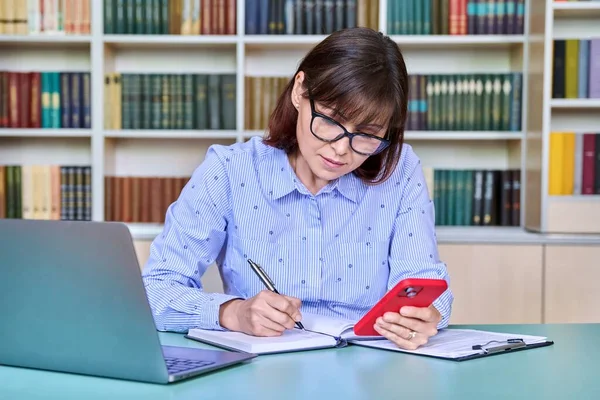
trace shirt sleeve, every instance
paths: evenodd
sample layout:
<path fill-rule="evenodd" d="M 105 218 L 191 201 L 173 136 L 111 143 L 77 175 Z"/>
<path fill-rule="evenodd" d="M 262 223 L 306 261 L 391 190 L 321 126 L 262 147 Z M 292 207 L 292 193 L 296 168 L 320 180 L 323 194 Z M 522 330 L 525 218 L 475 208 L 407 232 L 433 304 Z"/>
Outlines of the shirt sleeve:
<path fill-rule="evenodd" d="M 230 211 L 230 188 L 226 171 L 214 147 L 209 147 L 204 161 L 193 173 L 176 202 L 170 205 L 166 212 L 163 232 L 151 243 L 149 258 L 142 272 L 144 282 L 157 329 L 165 331 L 184 332 L 192 328 L 223 330 L 219 322 L 219 313 L 220 305 L 237 297 L 218 293 L 208 293 L 203 290 L 201 278 L 210 264 L 214 262 L 221 252 L 226 238 L 227 215 Z"/>
<path fill-rule="evenodd" d="M 412 151 L 407 151 L 403 169 L 407 171 L 404 176 L 402 198 L 395 219 L 392 236 L 389 261 L 390 265 L 389 289 L 402 280 L 408 278 L 424 278 L 443 279 L 450 282 L 446 266 L 439 258 L 435 233 L 435 215 L 434 204 L 429 195 L 420 161 Z M 448 326 L 453 300 L 453 294 L 449 287 L 432 305 L 442 314 L 442 319 L 438 326 L 438 330 Z"/>

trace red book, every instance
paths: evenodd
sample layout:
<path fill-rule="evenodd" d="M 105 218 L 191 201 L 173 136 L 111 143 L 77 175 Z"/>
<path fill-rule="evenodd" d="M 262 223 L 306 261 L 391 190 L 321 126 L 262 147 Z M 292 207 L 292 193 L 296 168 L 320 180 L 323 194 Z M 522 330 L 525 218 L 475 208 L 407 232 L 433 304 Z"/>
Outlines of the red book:
<path fill-rule="evenodd" d="M 587 133 L 583 135 L 583 149 L 582 172 L 582 194 L 587 195 L 594 194 L 595 170 L 595 133 Z"/>
<path fill-rule="evenodd" d="M 31 79 L 30 102 L 30 117 L 29 126 L 32 128 L 41 128 L 41 76 L 40 72 L 30 72 Z"/>
<path fill-rule="evenodd" d="M 468 27 L 467 4 L 467 0 L 458 0 L 458 22 L 459 20 L 458 29 L 458 34 L 462 35 L 466 35 L 468 32 Z"/>
<path fill-rule="evenodd" d="M 449 20 L 449 25 L 448 27 L 450 35 L 460 35 L 460 19 L 459 15 L 460 3 L 461 0 L 449 0 L 448 16 Z"/>
<path fill-rule="evenodd" d="M 16 72 L 8 72 L 8 104 L 9 102 L 8 111 L 8 127 L 13 128 L 19 128 L 19 124 L 20 120 L 19 115 L 19 76 L 20 74 Z"/>
<path fill-rule="evenodd" d="M 30 126 L 31 95 L 31 73 L 24 72 L 19 74 L 19 93 L 18 97 L 19 105 L 19 128 L 29 128 Z"/>

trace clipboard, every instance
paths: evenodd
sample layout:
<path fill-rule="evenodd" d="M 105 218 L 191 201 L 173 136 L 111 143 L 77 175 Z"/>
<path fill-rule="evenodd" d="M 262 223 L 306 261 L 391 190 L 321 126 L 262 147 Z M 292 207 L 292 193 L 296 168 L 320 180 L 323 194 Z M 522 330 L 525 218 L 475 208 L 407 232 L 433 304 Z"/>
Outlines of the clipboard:
<path fill-rule="evenodd" d="M 543 341 L 543 342 L 527 344 L 521 339 L 509 339 L 504 342 L 494 341 L 498 344 L 495 346 L 488 347 L 489 343 L 485 345 L 476 345 L 472 346 L 474 351 L 481 351 L 475 354 L 452 358 L 444 358 L 447 359 L 457 361 L 464 361 L 497 355 L 505 354 L 509 352 L 515 352 L 549 346 L 554 344 L 554 342 L 550 340 Z"/>
<path fill-rule="evenodd" d="M 429 357 L 460 362 L 470 360 L 551 346 L 555 343 L 544 336 L 536 336 L 483 331 L 471 329 L 443 329 L 435 336 L 431 338 L 427 344 L 415 350 L 406 350 L 400 348 L 389 340 L 371 341 L 348 341 L 354 345 L 368 347 Z"/>

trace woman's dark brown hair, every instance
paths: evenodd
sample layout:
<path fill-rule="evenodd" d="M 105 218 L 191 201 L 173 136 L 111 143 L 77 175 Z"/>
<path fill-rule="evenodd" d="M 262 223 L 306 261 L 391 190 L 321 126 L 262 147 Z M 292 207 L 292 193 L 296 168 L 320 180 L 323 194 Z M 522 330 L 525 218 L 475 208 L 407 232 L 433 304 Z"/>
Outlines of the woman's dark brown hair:
<path fill-rule="evenodd" d="M 388 127 L 385 137 L 391 143 L 383 152 L 369 157 L 354 173 L 365 183 L 379 183 L 385 181 L 391 174 L 397 165 L 402 147 L 408 100 L 408 78 L 405 63 L 397 44 L 388 37 L 369 28 L 352 28 L 338 31 L 330 35 L 312 49 L 301 62 L 294 76 L 300 71 L 304 72 L 304 97 L 308 97 L 308 88 L 314 101 L 320 103 L 329 108 L 339 110 L 347 120 L 357 123 L 376 123 Z M 268 134 L 264 141 L 268 145 L 285 150 L 289 154 L 297 151 L 296 127 L 298 114 L 291 101 L 291 94 L 294 84 L 293 77 L 280 96 L 268 123 Z"/>

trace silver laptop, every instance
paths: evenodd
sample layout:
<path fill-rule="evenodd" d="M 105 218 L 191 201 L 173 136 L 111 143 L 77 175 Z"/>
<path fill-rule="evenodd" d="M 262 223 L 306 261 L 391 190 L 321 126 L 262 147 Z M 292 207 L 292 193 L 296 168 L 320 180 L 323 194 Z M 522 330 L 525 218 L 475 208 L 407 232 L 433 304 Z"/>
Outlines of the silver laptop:
<path fill-rule="evenodd" d="M 45 221 L 3 219 L 0 223 L 0 363 L 4 365 L 48 370 L 155 383 L 168 383 L 241 363 L 257 355 L 213 349 L 199 349 L 161 345 L 148 302 L 130 232 L 124 224 L 116 222 Z"/>

